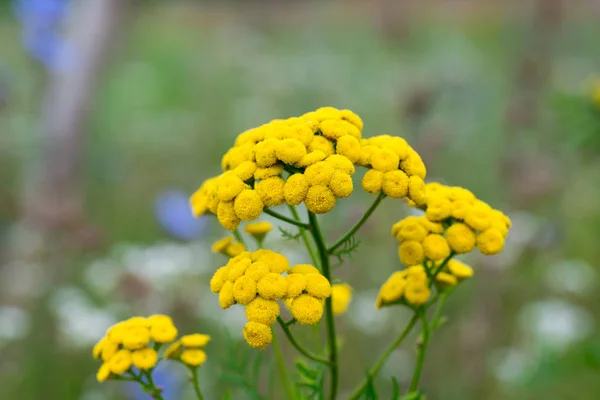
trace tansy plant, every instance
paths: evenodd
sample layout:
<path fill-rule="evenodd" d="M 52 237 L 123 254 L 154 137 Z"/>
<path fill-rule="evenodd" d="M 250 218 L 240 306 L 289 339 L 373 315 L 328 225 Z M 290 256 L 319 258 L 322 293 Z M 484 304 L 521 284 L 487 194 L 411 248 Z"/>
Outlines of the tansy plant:
<path fill-rule="evenodd" d="M 362 119 L 351 111 L 325 107 L 298 117 L 274 121 L 241 133 L 222 159 L 223 173 L 204 182 L 189 200 L 194 215 L 212 214 L 232 234 L 216 242 L 212 250 L 228 257 L 228 261 L 215 271 L 208 288 L 217 295 L 222 309 L 238 306 L 244 307 L 247 320 L 242 335 L 251 348 L 263 350 L 273 343 L 287 398 L 292 399 L 319 398 L 338 399 L 340 367 L 338 360 L 339 343 L 334 316 L 345 313 L 352 295 L 352 288 L 332 275 L 331 258 L 343 263 L 344 257 L 357 249 L 355 235 L 385 198 L 403 199 L 408 206 L 422 210 L 422 215 L 407 217 L 391 226 L 391 234 L 399 241 L 398 256 L 403 265 L 382 284 L 374 308 L 397 306 L 409 307 L 413 314 L 407 325 L 367 370 L 367 376 L 350 392 L 348 399 L 376 398 L 373 379 L 391 354 L 418 324 L 421 330 L 414 373 L 402 399 L 422 399 L 419 381 L 431 335 L 441 324 L 442 309 L 448 297 L 459 284 L 474 275 L 472 268 L 454 257 L 478 249 L 486 256 L 501 252 L 510 226 L 508 217 L 477 198 L 467 189 L 425 182 L 426 168 L 420 156 L 403 138 L 386 135 L 362 138 Z M 94 351 L 94 355 L 103 359 L 97 379 L 135 380 L 159 399 L 161 391 L 152 384 L 152 369 L 160 359 L 157 353 L 162 344 L 176 340 L 177 332 L 167 316 L 155 316 L 146 319 L 134 318 L 111 328 Z M 317 216 L 328 212 L 354 192 L 353 176 L 359 168 L 364 169 L 361 185 L 363 190 L 376 196 L 373 203 L 349 231 L 331 244 L 327 244 Z M 297 234 L 281 228 L 282 235 L 303 241 L 312 263 L 291 265 L 287 257 L 264 247 L 265 238 L 272 228 L 269 222 L 255 222 L 265 213 L 296 228 Z M 197 396 L 201 399 L 196 370 L 206 359 L 203 349 L 209 337 L 189 334 L 168 347 L 162 358 L 175 359 L 190 368 Z M 302 382 L 290 382 L 273 327 L 279 325 L 288 341 L 304 360 L 297 363 Z M 325 325 L 327 343 L 323 352 L 310 351 L 294 334 L 296 324 Z M 244 233 L 255 239 L 255 250 L 249 248 L 239 227 L 244 223 Z M 308 214 L 303 218 L 295 207 L 303 203 Z M 290 210 L 287 215 L 275 210 L 284 205 Z M 401 399 L 400 389 L 395 384 L 394 399 Z"/>

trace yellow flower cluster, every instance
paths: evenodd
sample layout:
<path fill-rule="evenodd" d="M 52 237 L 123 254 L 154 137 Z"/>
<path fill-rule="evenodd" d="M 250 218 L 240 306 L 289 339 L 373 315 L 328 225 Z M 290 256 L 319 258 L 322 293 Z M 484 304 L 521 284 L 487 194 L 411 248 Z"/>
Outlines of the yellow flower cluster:
<path fill-rule="evenodd" d="M 377 310 L 386 305 L 399 304 L 406 304 L 412 306 L 419 306 L 425 303 L 429 299 L 431 292 L 429 288 L 427 276 L 424 267 L 420 265 L 416 265 L 400 271 L 394 272 L 382 286 L 378 295 L 376 302 Z"/>
<path fill-rule="evenodd" d="M 204 348 L 212 338 L 208 335 L 196 333 L 197 334 L 192 334 L 183 336 L 177 341 L 170 345 L 164 353 L 164 358 L 169 359 L 176 359 L 191 367 L 198 367 L 204 363 L 207 357 Z"/>
<path fill-rule="evenodd" d="M 260 222 L 252 223 L 245 225 L 245 232 L 252 236 L 260 242 L 264 239 L 267 234 L 274 228 L 271 223 L 267 221 L 262 221 Z"/>
<path fill-rule="evenodd" d="M 216 271 L 210 282 L 211 292 L 219 294 L 219 303 L 224 310 L 235 304 L 246 305 L 246 316 L 248 321 L 243 330 L 244 337 L 249 345 L 258 349 L 265 349 L 272 341 L 271 326 L 280 314 L 280 307 L 277 300 L 285 300 L 289 304 L 292 314 L 297 321 L 303 324 L 315 324 L 320 321 L 324 311 L 323 306 L 324 299 L 331 295 L 331 284 L 313 265 L 302 264 L 291 267 L 286 257 L 270 250 L 261 249 L 254 252 L 245 252 L 231 259 L 227 264 Z"/>
<path fill-rule="evenodd" d="M 353 163 L 357 161 L 363 123 L 361 119 L 350 110 L 339 110 L 332 107 L 323 107 L 303 115 L 283 120 L 274 120 L 264 125 L 241 133 L 237 138 L 234 145 L 222 158 L 223 174 L 208 180 L 192 195 L 190 202 L 194 215 L 201 215 L 209 212 L 216 215 L 221 224 L 228 230 L 234 230 L 243 221 L 250 221 L 258 219 L 265 207 L 272 207 L 284 204 L 297 205 L 303 202 L 309 210 L 315 213 L 326 213 L 333 208 L 337 199 L 349 196 L 353 191 L 351 176 L 355 171 Z M 290 175 L 284 180 L 283 171 Z"/>
<path fill-rule="evenodd" d="M 346 312 L 351 301 L 352 297 L 352 287 L 345 283 L 343 284 L 334 284 L 332 287 L 331 297 L 332 303 L 333 314 L 337 316 L 342 314 Z"/>
<path fill-rule="evenodd" d="M 393 198 L 402 198 L 407 197 L 417 204 L 422 205 L 426 201 L 424 180 L 426 176 L 426 168 L 420 156 L 403 138 L 386 135 L 379 135 L 362 141 L 357 162 L 358 165 L 370 168 L 364 176 L 362 182 L 362 186 L 365 191 L 374 194 L 381 192 Z"/>
<path fill-rule="evenodd" d="M 155 349 L 155 344 L 162 344 L 171 342 L 176 339 L 178 332 L 170 317 L 163 315 L 154 315 L 147 318 L 137 316 L 118 323 L 108 329 L 107 334 L 93 347 L 93 355 L 95 359 L 102 359 L 103 363 L 97 373 L 98 382 L 103 382 L 113 376 L 122 375 L 135 367 L 141 370 L 148 370 L 154 367 L 158 361 L 158 355 Z"/>
<path fill-rule="evenodd" d="M 450 259 L 446 264 L 437 274 L 435 278 L 437 284 L 443 288 L 444 287 L 454 286 L 463 281 L 473 276 L 473 269 L 466 264 L 458 260 Z M 434 264 L 435 268 L 439 267 L 442 263 L 440 262 Z"/>
<path fill-rule="evenodd" d="M 234 257 L 240 254 L 246 250 L 244 244 L 233 240 L 235 239 L 231 236 L 227 236 L 215 242 L 212 246 L 212 251 L 216 253 L 220 253 L 229 257 Z"/>

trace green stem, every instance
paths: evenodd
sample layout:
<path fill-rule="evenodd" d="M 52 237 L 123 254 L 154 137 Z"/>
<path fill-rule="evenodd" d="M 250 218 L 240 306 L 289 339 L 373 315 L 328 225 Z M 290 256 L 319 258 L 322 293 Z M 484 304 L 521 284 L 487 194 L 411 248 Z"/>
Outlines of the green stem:
<path fill-rule="evenodd" d="M 331 374 L 331 382 L 329 400 L 336 400 L 338 385 L 338 375 L 337 348 L 335 326 L 331 296 L 326 299 L 325 307 L 326 319 L 326 325 L 329 353 L 329 366 Z M 321 264 L 323 276 L 331 283 L 331 274 L 329 260 L 329 254 L 326 247 L 322 232 L 320 229 L 316 215 L 310 212 L 308 212 L 312 235 L 317 247 Z"/>
<path fill-rule="evenodd" d="M 280 214 L 267 208 L 263 210 L 266 214 L 270 215 L 275 218 L 293 225 L 300 227 L 300 228 L 309 229 L 309 225 L 295 220 Z"/>
<path fill-rule="evenodd" d="M 319 261 L 316 254 L 311 242 L 306 232 L 306 229 L 300 228 L 300 234 L 302 239 L 314 265 L 318 267 L 318 263 Z M 300 222 L 300 217 L 295 206 L 289 205 L 289 208 L 293 216 L 296 221 Z"/>
<path fill-rule="evenodd" d="M 287 338 L 290 342 L 301 354 L 310 359 L 314 361 L 328 365 L 330 362 L 325 359 L 321 358 L 313 354 L 309 351 L 303 348 L 297 341 L 292 334 L 285 322 L 281 317 L 277 317 L 277 320 Z"/>
<path fill-rule="evenodd" d="M 295 399 L 294 389 L 290 380 L 287 370 L 283 354 L 278 338 L 275 331 L 273 331 L 273 340 L 274 350 L 279 371 L 281 375 L 281 379 L 283 380 L 288 399 L 293 400 Z"/>
<path fill-rule="evenodd" d="M 357 223 L 341 238 L 333 245 L 326 251 L 330 254 L 338 248 L 358 231 L 362 226 L 368 219 L 375 210 L 380 203 L 386 196 L 382 191 L 377 197 L 373 203 Z"/>
<path fill-rule="evenodd" d="M 144 371 L 144 375 L 146 376 L 148 380 L 148 384 L 146 385 L 152 392 L 153 397 L 158 400 L 164 400 L 162 396 L 162 392 L 156 386 L 153 380 L 152 375 L 149 371 Z"/>
<path fill-rule="evenodd" d="M 369 381 L 371 379 L 376 376 L 383 365 L 392 352 L 397 348 L 411 331 L 419 318 L 419 314 L 415 313 L 409 322 L 401 333 L 391 345 L 387 348 L 374 365 L 368 372 L 368 377 L 364 379 L 362 383 L 357 387 L 349 398 L 349 400 L 355 400 L 359 398 L 363 392 Z"/>
<path fill-rule="evenodd" d="M 191 367 L 190 368 L 192 375 L 192 380 L 195 393 L 198 400 L 203 400 L 203 396 L 200 390 L 198 379 L 197 368 Z"/>
<path fill-rule="evenodd" d="M 449 256 L 443 260 L 443 261 L 440 265 L 434 272 L 431 277 L 430 286 L 430 288 L 434 281 L 437 276 L 442 270 L 450 260 L 456 254 L 453 252 L 451 252 Z M 427 269 L 426 266 L 425 269 Z"/>
<path fill-rule="evenodd" d="M 421 342 L 419 345 L 417 363 L 414 371 L 409 390 L 409 393 L 415 392 L 418 388 L 420 378 L 424 363 L 426 353 L 430 337 L 430 327 L 427 318 L 425 308 L 418 309 L 418 314 L 421 320 L 423 333 L 422 334 Z"/>
<path fill-rule="evenodd" d="M 244 245 L 245 248 L 246 246 L 246 244 L 240 232 L 239 233 L 239 229 L 235 229 L 233 232 L 234 237 L 238 240 L 237 241 Z"/>

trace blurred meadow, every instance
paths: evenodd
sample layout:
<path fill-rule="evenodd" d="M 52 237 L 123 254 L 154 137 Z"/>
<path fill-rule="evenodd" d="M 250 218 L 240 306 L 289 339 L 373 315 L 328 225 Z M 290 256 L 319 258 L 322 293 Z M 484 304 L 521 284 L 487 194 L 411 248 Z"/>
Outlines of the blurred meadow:
<path fill-rule="evenodd" d="M 185 332 L 204 331 L 213 337 L 200 378 L 208 399 L 220 399 L 228 389 L 235 400 L 262 398 L 248 389 L 257 379 L 263 399 L 285 399 L 269 349 L 263 353 L 250 349 L 241 338 L 244 310 L 220 310 L 217 297 L 207 289 L 211 274 L 226 261 L 209 247 L 225 233 L 214 218 L 192 219 L 186 198 L 206 179 L 220 172 L 220 159 L 240 132 L 273 119 L 299 115 L 325 105 L 352 109 L 365 120 L 365 136 L 387 133 L 403 136 L 424 157 L 429 179 L 466 187 L 513 219 L 504 253 L 484 259 L 476 254 L 468 260 L 477 273 L 448 303 L 448 322 L 433 339 L 423 376 L 428 399 L 535 399 L 596 400 L 600 391 L 600 248 L 600 103 L 595 107 L 589 85 L 600 72 L 600 4 L 592 0 L 430 1 L 223 1 L 23 0 L 0 2 L 0 399 L 39 400 L 147 399 L 127 385 L 96 383 L 91 348 L 109 325 L 128 316 L 168 313 Z M 358 254 L 334 273 L 356 288 L 350 309 L 338 322 L 342 345 L 340 398 L 346 398 L 375 356 L 398 333 L 409 313 L 397 308 L 374 311 L 378 287 L 400 265 L 389 226 L 411 210 L 386 201 L 357 237 L 362 242 Z M 330 241 L 344 233 L 371 203 L 370 196 L 359 191 L 322 219 Z M 391 397 L 393 375 L 406 387 L 415 358 L 411 345 L 395 351 L 376 381 L 383 400 Z M 272 234 L 266 244 L 297 262 L 309 261 L 299 244 Z M 157 378 L 169 399 L 191 399 L 172 370 L 166 369 Z M 303 340 L 315 346 L 319 331 L 303 328 Z M 284 346 L 289 365 L 295 361 L 294 349 Z"/>

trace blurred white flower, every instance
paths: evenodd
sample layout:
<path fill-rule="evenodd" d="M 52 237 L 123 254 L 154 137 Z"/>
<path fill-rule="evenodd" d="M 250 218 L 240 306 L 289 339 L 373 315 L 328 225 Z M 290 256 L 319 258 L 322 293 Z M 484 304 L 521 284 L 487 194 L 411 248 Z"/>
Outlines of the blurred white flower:
<path fill-rule="evenodd" d="M 9 341 L 19 339 L 23 337 L 28 333 L 30 326 L 30 316 L 19 307 L 5 306 L 0 308 L 0 342 L 5 341 Z"/>
<path fill-rule="evenodd" d="M 375 336 L 379 335 L 388 329 L 389 316 L 390 311 L 387 307 L 380 310 L 376 310 L 375 305 L 378 293 L 377 289 L 356 294 L 353 299 L 353 303 L 348 313 L 350 321 L 356 328 L 358 330 L 368 335 Z"/>
<path fill-rule="evenodd" d="M 560 260 L 548 266 L 545 272 L 544 280 L 550 288 L 558 292 L 570 293 L 584 295 L 592 293 L 596 287 L 597 281 L 597 274 L 594 268 L 583 260 Z"/>
<path fill-rule="evenodd" d="M 491 357 L 492 370 L 498 380 L 506 384 L 516 384 L 525 376 L 527 371 L 531 368 L 534 363 L 534 361 L 524 353 L 518 349 L 514 348 L 509 348 L 507 349 L 497 350 Z"/>

